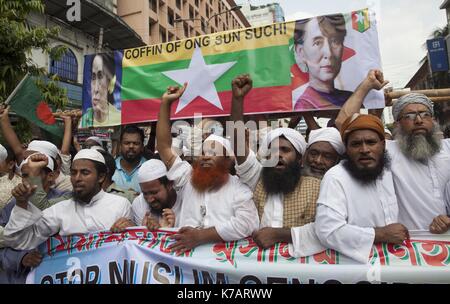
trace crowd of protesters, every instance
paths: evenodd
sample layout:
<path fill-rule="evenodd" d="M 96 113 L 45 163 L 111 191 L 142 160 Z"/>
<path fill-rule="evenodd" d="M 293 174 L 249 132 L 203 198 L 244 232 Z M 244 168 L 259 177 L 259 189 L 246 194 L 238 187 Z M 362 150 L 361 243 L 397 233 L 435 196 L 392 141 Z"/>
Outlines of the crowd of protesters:
<path fill-rule="evenodd" d="M 237 127 L 239 122 L 247 122 L 251 118 L 243 114 L 245 96 L 253 89 L 250 75 L 238 75 L 232 82 L 232 111 L 226 122 L 235 125 L 234 134 L 224 134 L 225 124 L 207 119 L 176 134 L 170 116 L 172 104 L 180 98 L 186 87 L 169 87 L 162 97 L 158 120 L 146 145 L 144 131 L 136 125 L 122 126 L 116 156 L 104 147 L 100 138 L 93 136 L 84 141 L 75 153 L 71 154 L 76 122 L 70 117 L 63 117 L 65 128 L 64 137 L 60 148 L 48 141 L 36 139 L 26 144 L 21 142 L 11 125 L 7 108 L 0 108 L 0 127 L 6 144 L 0 146 L 0 283 L 23 283 L 30 269 L 39 265 L 43 258 L 36 248 L 54 234 L 67 235 L 109 230 L 117 233 L 134 226 L 144 226 L 151 230 L 164 228 L 177 230 L 169 249 L 180 253 L 206 243 L 229 241 L 252 237 L 259 247 L 268 248 L 279 242 L 289 243 L 289 254 L 294 257 L 310 256 L 331 247 L 360 263 L 367 263 L 373 244 L 381 242 L 403 244 L 413 230 L 425 230 L 435 234 L 446 233 L 450 228 L 450 139 L 445 139 L 434 117 L 433 104 L 425 95 L 413 93 L 404 95 L 393 104 L 394 128 L 390 132 L 377 115 L 359 113 L 365 96 L 372 90 L 381 90 L 386 83 L 380 70 L 372 70 L 326 128 L 320 128 L 311 113 L 295 113 L 289 127 L 269 127 L 248 131 Z M 302 114 L 309 126 L 307 139 L 294 128 Z M 256 138 L 257 144 L 252 146 L 251 140 Z"/>

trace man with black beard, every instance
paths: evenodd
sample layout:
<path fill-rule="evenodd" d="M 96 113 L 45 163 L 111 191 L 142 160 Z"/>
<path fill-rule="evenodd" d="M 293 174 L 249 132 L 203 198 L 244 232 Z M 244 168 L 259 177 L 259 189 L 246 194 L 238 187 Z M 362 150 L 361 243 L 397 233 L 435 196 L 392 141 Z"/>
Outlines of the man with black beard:
<path fill-rule="evenodd" d="M 263 157 L 261 163 L 257 158 L 254 152 L 245 144 L 245 155 L 239 155 L 238 144 L 235 144 L 236 164 L 236 172 L 242 182 L 250 187 L 253 191 L 253 197 L 260 219 L 260 229 L 252 235 L 254 240 L 261 248 L 268 248 L 279 242 L 292 243 L 294 238 L 302 239 L 314 233 L 312 222 L 314 222 L 316 207 L 316 201 L 320 186 L 320 178 L 301 175 L 302 158 L 305 153 L 307 145 L 302 135 L 298 132 L 289 128 L 278 128 L 269 132 L 261 145 L 260 152 Z M 252 79 L 247 75 L 241 75 L 232 80 L 233 93 L 231 119 L 235 122 L 243 121 L 243 109 L 244 97 L 252 89 Z M 268 157 L 268 162 L 264 161 L 264 157 Z M 306 245 L 304 250 L 310 250 Z"/>
<path fill-rule="evenodd" d="M 433 114 L 433 103 L 426 95 L 415 93 L 409 93 L 398 99 L 394 104 L 392 110 L 395 122 L 394 141 L 386 141 L 386 149 L 391 160 L 391 167 L 399 208 L 399 221 L 411 230 L 429 230 L 434 233 L 446 232 L 441 229 L 437 230 L 433 228 L 438 220 L 443 217 L 449 220 L 449 210 L 444 201 L 444 190 L 445 184 L 450 178 L 450 139 L 440 139 L 437 133 L 439 130 Z M 366 79 L 349 99 L 340 111 L 335 123 L 338 127 L 347 118 L 360 110 L 363 100 L 371 89 L 377 89 L 385 83 L 381 73 L 377 76 Z"/>
<path fill-rule="evenodd" d="M 33 192 L 34 188 L 28 187 L 27 191 L 22 192 L 22 198 L 18 200 L 12 211 L 10 219 L 4 230 L 4 245 L 15 249 L 26 250 L 35 248 L 53 234 L 67 235 L 92 232 L 109 229 L 119 231 L 128 226 L 135 226 L 131 221 L 131 206 L 126 198 L 104 192 L 101 187 L 107 171 L 104 158 L 97 150 L 83 149 L 74 156 L 71 168 L 71 180 L 73 187 L 73 198 L 62 201 L 46 209 L 41 211 L 28 201 Z"/>
<path fill-rule="evenodd" d="M 141 166 L 146 160 L 143 156 L 144 148 L 144 138 L 145 136 L 143 130 L 135 126 L 131 125 L 129 126 L 125 126 L 120 135 L 120 155 L 116 160 L 116 170 L 112 179 L 118 186 L 124 189 L 131 189 L 139 193 L 141 192 L 137 176 L 137 172 Z"/>
<path fill-rule="evenodd" d="M 325 175 L 322 181 L 319 197 L 317 201 L 317 210 L 315 226 L 316 235 L 325 248 L 331 248 L 361 263 L 367 263 L 374 243 L 385 242 L 396 244 L 401 244 L 409 237 L 408 230 L 401 224 L 397 223 L 398 208 L 389 162 L 385 149 L 384 128 L 380 119 L 372 115 L 355 114 L 344 122 L 341 129 L 342 140 L 346 145 L 347 159 L 329 170 Z"/>

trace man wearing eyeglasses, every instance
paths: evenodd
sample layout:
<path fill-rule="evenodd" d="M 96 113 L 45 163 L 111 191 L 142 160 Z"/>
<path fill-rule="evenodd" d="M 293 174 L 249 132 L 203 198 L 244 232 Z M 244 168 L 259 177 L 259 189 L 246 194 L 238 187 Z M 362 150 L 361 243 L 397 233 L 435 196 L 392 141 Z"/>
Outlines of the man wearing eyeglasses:
<path fill-rule="evenodd" d="M 399 98 L 393 105 L 393 115 L 395 120 L 394 141 L 386 141 L 386 148 L 391 159 L 391 168 L 399 209 L 398 221 L 403 224 L 410 230 L 428 230 L 433 233 L 444 233 L 450 229 L 450 206 L 444 201 L 444 187 L 450 176 L 450 139 L 441 140 L 438 133 L 439 127 L 433 116 L 433 102 L 424 94 L 410 93 Z M 358 112 L 367 93 L 381 84 L 386 84 L 381 71 L 373 71 L 363 82 L 342 108 L 336 121 L 336 125 L 340 128 L 343 121 L 354 113 Z"/>

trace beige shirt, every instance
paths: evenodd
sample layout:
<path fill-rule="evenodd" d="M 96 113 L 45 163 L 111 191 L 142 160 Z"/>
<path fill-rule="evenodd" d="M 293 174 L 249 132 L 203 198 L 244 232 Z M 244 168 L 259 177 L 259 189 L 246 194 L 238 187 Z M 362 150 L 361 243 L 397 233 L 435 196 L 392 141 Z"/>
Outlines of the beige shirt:
<path fill-rule="evenodd" d="M 21 177 L 15 174 L 12 180 L 9 179 L 8 175 L 6 175 L 0 178 L 0 212 L 12 198 L 11 190 L 12 191 L 20 182 L 21 184 Z"/>

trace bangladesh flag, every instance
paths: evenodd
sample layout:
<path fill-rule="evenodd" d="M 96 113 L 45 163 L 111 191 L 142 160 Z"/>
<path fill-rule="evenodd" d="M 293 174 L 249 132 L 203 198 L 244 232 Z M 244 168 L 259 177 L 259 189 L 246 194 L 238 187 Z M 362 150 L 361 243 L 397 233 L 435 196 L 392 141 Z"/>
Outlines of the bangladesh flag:
<path fill-rule="evenodd" d="M 292 111 L 290 68 L 292 64 L 292 53 L 289 48 L 294 24 L 285 23 L 272 25 L 265 27 L 222 33 L 169 43 L 162 45 L 124 51 L 121 97 L 122 101 L 122 124 L 140 121 L 157 120 L 161 97 L 168 86 L 188 84 L 185 92 L 178 102 L 172 107 L 172 118 L 191 118 L 198 112 L 205 116 L 222 116 L 229 115 L 231 110 L 231 83 L 233 78 L 241 74 L 249 73 L 253 80 L 253 88 L 246 99 L 244 112 L 248 114 L 253 113 L 266 113 Z"/>
<path fill-rule="evenodd" d="M 10 97 L 9 102 L 10 109 L 15 112 L 18 116 L 22 117 L 48 132 L 61 138 L 63 134 L 63 129 L 58 125 L 52 113 L 52 110 L 42 97 L 42 93 L 36 85 L 33 78 L 27 75 L 19 84 Z"/>

